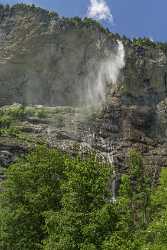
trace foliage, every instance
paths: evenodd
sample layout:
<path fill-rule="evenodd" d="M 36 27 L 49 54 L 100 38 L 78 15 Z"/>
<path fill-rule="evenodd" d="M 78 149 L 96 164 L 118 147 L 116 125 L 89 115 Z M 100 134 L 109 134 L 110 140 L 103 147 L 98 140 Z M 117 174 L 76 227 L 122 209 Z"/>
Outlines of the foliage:
<path fill-rule="evenodd" d="M 11 136 L 15 135 L 19 132 L 15 125 L 16 125 L 16 121 L 24 120 L 27 116 L 28 113 L 27 113 L 25 109 L 22 105 L 15 104 L 13 105 L 4 107 L 0 109 L 0 135 L 11 135 Z"/>
<path fill-rule="evenodd" d="M 38 110 L 35 112 L 35 114 L 37 117 L 43 119 L 41 118 L 46 118 L 47 116 L 47 112 L 42 108 Z"/>
<path fill-rule="evenodd" d="M 0 128 L 3 129 L 9 128 L 11 124 L 12 120 L 10 116 L 6 115 L 2 115 L 0 118 Z"/>
<path fill-rule="evenodd" d="M 152 41 L 148 38 L 144 37 L 145 38 L 137 38 L 133 39 L 133 45 L 138 46 L 143 46 L 155 48 L 156 47 L 156 43 Z"/>
<path fill-rule="evenodd" d="M 8 106 L 10 107 L 6 109 L 4 113 L 10 117 L 11 117 L 11 119 L 15 120 L 19 119 L 17 120 L 23 120 L 25 118 L 26 114 L 24 106 L 16 104 L 10 106 Z"/>
<path fill-rule="evenodd" d="M 84 225 L 90 216 L 86 215 L 90 209 L 91 220 L 97 220 L 94 208 L 100 209 L 105 203 L 105 196 L 107 199 L 106 184 L 109 168 L 104 164 L 98 163 L 92 155 L 88 160 L 84 160 L 78 157 L 74 159 L 61 153 L 56 150 L 43 147 L 39 147 L 32 153 L 25 158 L 20 160 L 8 169 L 6 175 L 6 179 L 1 187 L 4 191 L 1 195 L 0 200 L 1 202 L 0 217 L 1 232 L 0 237 L 0 249 L 42 249 L 42 242 L 49 233 L 51 236 L 52 228 L 56 225 L 49 227 L 50 215 L 52 219 L 55 215 L 60 224 L 56 229 L 61 227 L 63 221 L 65 229 L 71 223 L 70 227 L 73 225 L 74 230 L 78 231 L 77 235 L 82 232 L 78 230 L 78 226 Z M 78 217 L 84 223 L 79 225 Z M 46 217 L 46 225 L 47 231 L 44 230 L 45 221 Z M 85 235 L 88 230 L 85 227 Z M 63 241 L 65 240 L 63 236 Z"/>
<path fill-rule="evenodd" d="M 7 124 L 9 125 L 4 127 L 9 127 L 12 121 L 21 120 L 22 120 L 27 116 L 24 106 L 17 104 L 12 104 L 14 105 L 4 107 L 0 109 L 1 120 L 4 120 L 4 124 L 6 123 L 5 120 L 9 120 L 11 121 Z M 3 125 L 3 122 L 2 123 Z"/>
<path fill-rule="evenodd" d="M 82 19 L 78 17 L 72 17 L 74 18 L 69 18 L 68 21 L 70 24 L 77 26 L 81 24 L 82 23 Z"/>
<path fill-rule="evenodd" d="M 89 249 L 88 246 L 92 249 L 96 249 L 96 245 L 102 241 L 105 236 L 105 233 L 113 227 L 109 222 L 114 218 L 114 214 L 110 213 L 112 209 L 112 205 L 107 205 L 105 200 L 108 198 L 108 193 L 106 190 L 106 184 L 109 177 L 109 172 L 110 170 L 107 165 L 98 163 L 93 155 L 89 159 L 81 161 L 80 158 L 66 161 L 66 168 L 64 173 L 67 178 L 61 185 L 61 189 L 63 194 L 61 202 L 62 204 L 62 209 L 55 213 L 50 213 L 46 214 L 46 225 L 49 237 L 45 243 L 45 249 Z"/>
<path fill-rule="evenodd" d="M 161 172 L 160 182 L 158 187 L 155 191 L 152 196 L 153 215 L 153 220 L 149 225 L 145 233 L 145 242 L 143 249 L 154 250 L 165 250 L 167 245 L 167 191 L 166 193 L 167 187 L 167 170 L 165 167 Z"/>
<path fill-rule="evenodd" d="M 143 37 L 145 38 L 134 38 L 132 42 L 133 44 L 134 45 L 138 47 L 147 47 L 155 49 L 160 49 L 164 51 L 165 52 L 167 52 L 167 43 L 157 42 L 155 42 L 149 39 L 150 38 Z"/>
<path fill-rule="evenodd" d="M 80 19 L 82 18 L 75 16 L 77 17 L 68 18 L 64 18 L 64 20 L 68 23 L 77 27 L 86 27 L 88 28 L 93 27 L 97 28 L 103 32 L 105 33 L 109 33 L 110 31 L 106 28 L 105 28 L 97 21 L 93 19 L 85 17 L 84 19 Z"/>
<path fill-rule="evenodd" d="M 40 249 L 41 247 L 40 241 L 44 238 L 45 234 L 43 227 L 44 221 L 43 212 L 52 209 L 56 210 L 61 207 L 60 200 L 61 195 L 60 188 L 60 181 L 63 177 L 64 161 L 64 156 L 57 151 L 42 147 L 37 149 L 25 158 L 20 160 L 9 168 L 6 173 L 7 177 L 6 181 L 2 184 L 2 188 L 6 191 L 1 194 L 1 202 L 0 223 L 1 227 L 0 240 L 0 249 L 27 249 Z"/>
<path fill-rule="evenodd" d="M 108 29 L 106 29 L 97 21 L 93 19 L 85 17 L 82 21 L 83 25 L 87 27 L 93 26 L 96 27 L 103 32 L 108 33 Z"/>
<path fill-rule="evenodd" d="M 122 200 L 123 198 L 125 203 L 125 200 L 131 214 L 130 217 L 132 221 L 132 224 L 134 228 L 142 228 L 148 223 L 149 217 L 149 213 L 151 189 L 151 182 L 150 178 L 146 176 L 146 174 L 144 170 L 144 167 L 141 155 L 136 151 L 132 149 L 129 153 L 128 166 L 128 170 L 129 174 L 127 175 L 123 175 L 119 192 Z"/>
<path fill-rule="evenodd" d="M 104 163 L 99 162 L 94 154 L 88 155 L 86 159 L 81 157 L 72 157 L 62 153 L 55 149 L 50 149 L 45 146 L 37 148 L 27 156 L 19 160 L 8 169 L 6 173 L 6 179 L 1 185 L 0 204 L 0 249 L 5 250 L 22 249 L 20 250 L 39 249 L 48 250 L 52 249 L 69 250 L 137 250 L 161 250 L 166 249 L 167 241 L 167 197 L 166 193 L 167 185 L 167 170 L 163 168 L 159 185 L 151 190 L 150 180 L 146 175 L 142 157 L 136 150 L 130 150 L 128 160 L 128 169 L 127 173 L 122 175 L 116 201 L 112 202 L 112 195 L 109 188 L 111 179 L 111 167 Z"/>

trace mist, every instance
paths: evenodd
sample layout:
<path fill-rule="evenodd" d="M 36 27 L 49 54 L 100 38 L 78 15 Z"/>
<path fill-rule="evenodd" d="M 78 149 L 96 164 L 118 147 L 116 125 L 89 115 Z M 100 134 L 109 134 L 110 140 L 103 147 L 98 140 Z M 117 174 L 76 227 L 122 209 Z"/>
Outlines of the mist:
<path fill-rule="evenodd" d="M 110 90 L 118 83 L 118 79 L 120 75 L 122 69 L 124 68 L 125 64 L 125 50 L 122 42 L 121 41 L 117 41 L 117 46 L 116 51 L 108 52 L 108 56 L 97 64 L 96 66 L 96 70 L 89 72 L 88 76 L 86 78 L 86 82 L 85 84 L 87 87 L 85 95 L 85 101 L 87 106 L 98 106 L 98 107 L 104 103 L 105 103 L 106 99 L 107 90 L 108 92 L 107 86 L 109 85 Z"/>

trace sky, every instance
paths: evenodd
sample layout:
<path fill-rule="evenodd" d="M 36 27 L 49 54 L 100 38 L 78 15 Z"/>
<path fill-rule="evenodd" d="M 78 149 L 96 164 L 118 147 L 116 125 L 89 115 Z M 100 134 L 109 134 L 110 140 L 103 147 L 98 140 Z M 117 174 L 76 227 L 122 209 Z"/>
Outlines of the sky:
<path fill-rule="evenodd" d="M 112 32 L 116 32 L 126 36 L 130 38 L 139 37 L 148 37 L 154 41 L 158 41 L 167 42 L 167 0 L 20 0 L 0 0 L 0 3 L 5 4 L 14 4 L 18 2 L 33 3 L 37 5 L 50 10 L 54 10 L 62 16 L 69 16 L 67 17 L 76 16 L 84 17 L 87 16 L 96 19 L 109 28 Z"/>

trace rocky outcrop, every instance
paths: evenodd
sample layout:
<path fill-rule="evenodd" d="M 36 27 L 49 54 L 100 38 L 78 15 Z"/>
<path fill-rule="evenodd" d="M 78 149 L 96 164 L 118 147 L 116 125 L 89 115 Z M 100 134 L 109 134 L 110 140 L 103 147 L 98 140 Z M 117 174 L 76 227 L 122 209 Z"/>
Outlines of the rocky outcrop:
<path fill-rule="evenodd" d="M 25 5 L 17 5 L 7 10 L 3 10 L 1 14 L 0 33 L 0 86 L 1 90 L 0 95 L 0 105 L 11 104 L 15 102 L 27 104 L 41 104 L 50 106 L 61 105 L 74 105 L 81 99 L 81 91 L 84 92 L 84 80 L 90 70 L 90 67 L 94 67 L 95 63 L 105 56 L 105 50 L 113 48 L 116 45 L 115 38 L 111 39 L 112 36 L 100 30 L 102 29 L 94 24 L 88 25 L 81 21 L 76 25 L 69 20 L 64 18 L 59 18 L 56 14 L 52 15 L 48 12 L 43 10 L 24 6 Z"/>
<path fill-rule="evenodd" d="M 95 23 L 76 19 L 72 20 L 58 17 L 57 14 L 50 13 L 39 8 L 29 7 L 22 5 L 17 5 L 11 8 L 1 7 L 0 16 L 0 106 L 13 104 L 15 102 L 27 105 L 44 105 L 48 117 L 41 119 L 30 117 L 19 124 L 21 131 L 32 138 L 37 139 L 41 138 L 51 146 L 55 146 L 72 153 L 77 150 L 83 152 L 88 149 L 94 150 L 101 156 L 109 159 L 117 168 L 119 172 L 127 170 L 126 161 L 127 153 L 130 148 L 137 148 L 143 153 L 147 172 L 154 177 L 159 173 L 160 167 L 167 166 L 167 59 L 166 51 L 156 46 L 136 45 L 130 40 L 122 38 L 126 54 L 125 58 L 126 64 L 114 88 L 111 82 L 107 83 L 106 101 L 101 109 L 94 112 L 77 107 L 83 102 L 82 98 L 86 85 L 86 78 L 91 70 L 96 70 L 97 61 L 105 59 L 106 53 L 117 50 L 117 40 L 121 38 L 103 29 Z M 31 145 L 29 144 L 24 145 L 18 140 L 15 146 L 0 144 L 0 165 L 5 166 L 14 160 L 17 155 L 22 155 Z M 33 140 L 32 146 L 36 144 Z"/>

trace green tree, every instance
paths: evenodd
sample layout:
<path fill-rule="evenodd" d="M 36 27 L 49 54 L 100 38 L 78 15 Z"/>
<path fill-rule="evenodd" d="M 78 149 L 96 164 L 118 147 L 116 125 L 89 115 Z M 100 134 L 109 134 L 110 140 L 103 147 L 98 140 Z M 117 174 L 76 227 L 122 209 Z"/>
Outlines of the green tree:
<path fill-rule="evenodd" d="M 39 147 L 32 153 L 31 153 L 24 159 L 19 160 L 7 170 L 6 179 L 1 187 L 3 191 L 0 196 L 0 249 L 5 250 L 16 250 L 41 249 L 41 241 L 46 236 L 43 228 L 44 224 L 43 212 L 54 209 L 55 211 L 61 207 L 60 201 L 61 197 L 60 182 L 64 175 L 63 173 L 64 169 L 64 156 L 58 151 L 44 147 Z"/>
<path fill-rule="evenodd" d="M 116 220 L 113 205 L 108 202 L 109 196 L 109 192 L 107 192 L 107 184 L 111 168 L 105 164 L 98 163 L 95 159 L 95 157 L 89 157 L 86 161 L 79 158 L 76 158 L 71 161 L 66 161 L 66 165 L 65 176 L 68 178 L 62 182 L 61 189 L 63 194 L 62 201 L 63 210 L 53 213 L 53 212 L 46 214 L 46 224 L 49 237 L 45 243 L 45 249 L 63 249 L 61 250 L 70 249 L 97 249 L 97 248 L 105 238 L 106 233 L 108 235 L 113 229 L 113 225 Z"/>
<path fill-rule="evenodd" d="M 148 212 L 150 204 L 150 192 L 151 188 L 150 183 L 150 179 L 145 176 L 145 172 L 141 154 L 135 150 L 130 150 L 128 158 L 128 169 L 127 174 L 123 174 L 121 178 L 118 196 L 115 204 L 117 213 L 118 214 L 117 227 L 113 234 L 106 239 L 103 244 L 103 249 L 108 249 L 112 250 L 117 249 L 124 250 L 136 250 L 141 248 L 142 242 L 142 232 L 147 224 L 148 218 L 146 219 L 146 215 L 148 217 Z"/>
<path fill-rule="evenodd" d="M 167 242 L 166 233 L 167 197 L 166 193 L 167 171 L 163 170 L 161 175 L 160 184 L 150 200 L 150 180 L 146 177 L 143 163 L 141 155 L 137 152 L 133 150 L 129 152 L 128 169 L 127 174 L 122 176 L 117 200 L 113 202 L 111 198 L 111 190 L 109 190 L 109 183 L 112 179 L 111 172 L 113 171 L 111 166 L 97 161 L 95 155 L 90 155 L 86 157 L 72 157 L 62 153 L 55 149 L 50 149 L 44 146 L 38 147 L 24 158 L 21 159 L 7 169 L 5 181 L 1 184 L 0 203 L 0 249 L 5 250 L 28 250 L 32 249 L 59 250 L 125 250 L 164 249 Z M 154 219 L 149 225 L 147 231 L 145 229 L 149 221 L 146 217 L 150 217 L 148 211 L 152 208 Z"/>
<path fill-rule="evenodd" d="M 158 186 L 154 191 L 152 195 L 152 199 L 153 215 L 152 213 L 153 220 L 149 225 L 146 231 L 145 232 L 145 243 L 142 249 L 142 250 L 146 249 L 151 250 L 163 250 L 167 249 L 167 191 L 167 169 L 163 168 L 161 172 L 160 181 L 160 182 Z"/>
<path fill-rule="evenodd" d="M 132 212 L 133 221 L 134 225 L 139 226 L 139 227 L 143 225 L 143 226 L 147 224 L 149 219 L 149 209 L 150 203 L 151 185 L 151 181 L 150 177 L 147 176 L 147 172 L 145 170 L 141 154 L 137 151 L 132 149 L 129 153 L 128 166 L 129 175 L 128 186 L 129 184 L 128 191 L 130 203 L 130 209 Z"/>

